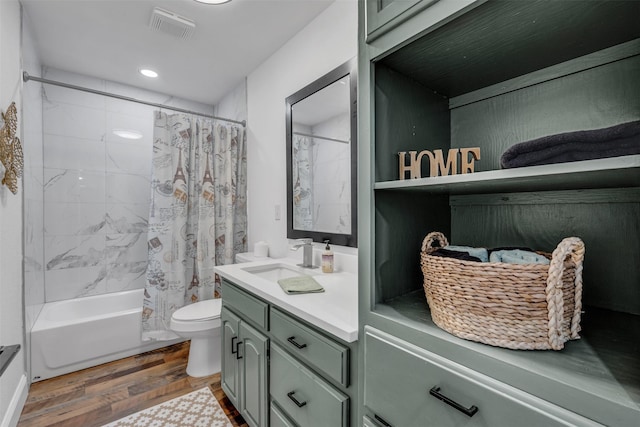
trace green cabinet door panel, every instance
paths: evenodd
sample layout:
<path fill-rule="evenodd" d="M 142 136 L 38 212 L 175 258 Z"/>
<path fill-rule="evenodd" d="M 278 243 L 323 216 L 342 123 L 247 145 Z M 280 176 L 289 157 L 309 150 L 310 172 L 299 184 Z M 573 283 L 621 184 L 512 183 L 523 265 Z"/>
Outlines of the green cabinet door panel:
<path fill-rule="evenodd" d="M 223 306 L 221 313 L 222 330 L 221 379 L 221 385 L 223 390 L 234 406 L 238 407 L 239 401 L 238 402 L 239 377 L 239 362 L 236 356 L 236 347 L 238 339 L 240 318 Z"/>
<path fill-rule="evenodd" d="M 250 426 L 254 427 L 267 427 L 268 403 L 268 360 L 267 356 L 269 344 L 268 338 L 249 325 L 245 322 L 241 322 L 239 329 L 238 357 L 241 365 L 240 371 L 242 384 L 239 411 Z"/>
<path fill-rule="evenodd" d="M 270 380 L 271 380 L 270 389 L 271 398 L 300 426 L 319 427 L 334 427 L 347 426 L 349 422 L 349 398 L 303 365 L 275 343 L 271 347 Z"/>
<path fill-rule="evenodd" d="M 595 426 L 599 424 L 462 366 L 454 363 L 435 354 L 373 328 L 365 327 L 364 348 L 364 405 L 369 411 L 393 426 L 435 426 L 440 427 L 469 426 L 526 426 L 530 427 L 575 426 Z"/>

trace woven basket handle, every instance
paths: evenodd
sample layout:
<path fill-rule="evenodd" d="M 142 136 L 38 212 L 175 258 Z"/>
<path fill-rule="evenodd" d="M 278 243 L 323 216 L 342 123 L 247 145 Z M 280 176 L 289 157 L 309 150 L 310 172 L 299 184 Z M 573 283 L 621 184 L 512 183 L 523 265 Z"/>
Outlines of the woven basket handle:
<path fill-rule="evenodd" d="M 422 252 L 429 254 L 442 247 L 448 246 L 448 241 L 444 234 L 440 232 L 431 232 L 424 238 L 421 249 Z M 438 241 L 438 245 L 434 247 L 433 244 Z"/>
<path fill-rule="evenodd" d="M 569 237 L 562 240 L 553 252 L 549 268 L 546 291 L 549 314 L 549 342 L 554 350 L 558 350 L 562 349 L 566 340 L 562 332 L 562 324 L 564 307 L 563 300 L 562 278 L 565 268 L 565 259 L 570 256 L 572 262 L 575 266 L 574 297 L 574 311 L 570 328 L 570 338 L 574 339 L 578 338 L 579 327 L 582 305 L 581 306 L 582 294 L 582 273 L 585 248 L 583 241 L 577 237 Z"/>

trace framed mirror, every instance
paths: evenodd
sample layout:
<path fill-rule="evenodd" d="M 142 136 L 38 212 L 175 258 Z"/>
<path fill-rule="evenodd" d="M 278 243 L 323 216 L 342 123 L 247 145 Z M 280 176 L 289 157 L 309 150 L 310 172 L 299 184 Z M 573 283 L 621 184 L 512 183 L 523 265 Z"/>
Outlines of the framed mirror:
<path fill-rule="evenodd" d="M 315 243 L 329 240 L 332 244 L 357 247 L 357 204 L 356 200 L 357 178 L 357 87 L 356 60 L 352 59 L 286 98 L 287 207 L 288 239 L 312 238 Z"/>

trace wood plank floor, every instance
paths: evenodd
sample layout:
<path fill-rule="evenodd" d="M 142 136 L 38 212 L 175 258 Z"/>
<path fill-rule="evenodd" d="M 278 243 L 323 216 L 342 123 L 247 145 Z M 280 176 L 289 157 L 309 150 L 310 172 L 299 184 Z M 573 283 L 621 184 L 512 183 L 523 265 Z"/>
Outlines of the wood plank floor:
<path fill-rule="evenodd" d="M 32 384 L 18 426 L 23 427 L 61 426 L 68 427 L 97 427 L 158 404 L 207 386 L 209 387 L 234 426 L 247 426 L 244 420 L 226 397 L 221 387 L 219 374 L 201 378 L 189 377 L 185 372 L 190 343 L 186 342 L 167 347 Z"/>

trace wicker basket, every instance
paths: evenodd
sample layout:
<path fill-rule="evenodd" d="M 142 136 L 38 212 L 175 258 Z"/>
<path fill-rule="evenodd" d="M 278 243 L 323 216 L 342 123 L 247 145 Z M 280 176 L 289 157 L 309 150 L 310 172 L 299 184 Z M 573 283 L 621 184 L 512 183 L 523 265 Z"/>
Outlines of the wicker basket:
<path fill-rule="evenodd" d="M 518 264 L 474 262 L 429 255 L 437 249 L 449 245 L 443 233 L 431 232 L 423 240 L 421 255 L 421 266 L 424 276 L 424 289 L 434 323 L 446 331 L 461 338 L 500 347 L 525 350 L 562 349 L 566 341 L 579 338 L 581 311 L 583 257 L 585 249 L 582 240 L 576 237 L 566 238 L 560 242 L 550 257 L 550 264 Z"/>

